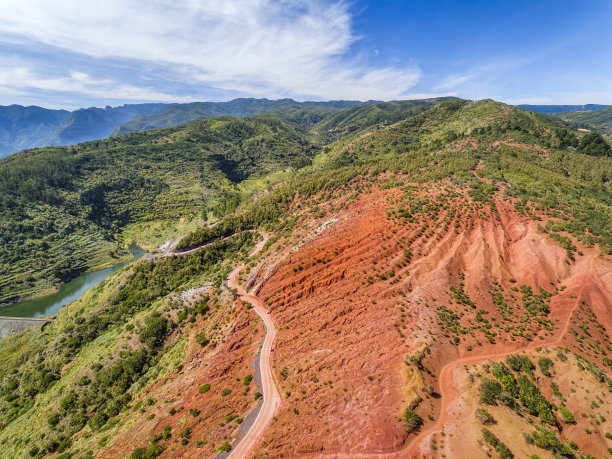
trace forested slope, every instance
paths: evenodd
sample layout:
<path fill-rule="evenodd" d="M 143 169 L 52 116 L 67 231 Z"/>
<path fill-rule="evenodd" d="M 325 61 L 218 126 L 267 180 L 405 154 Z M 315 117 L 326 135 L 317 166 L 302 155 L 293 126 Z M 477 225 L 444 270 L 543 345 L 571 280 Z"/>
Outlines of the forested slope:
<path fill-rule="evenodd" d="M 262 176 L 277 170 L 302 166 L 309 163 L 314 151 L 307 138 L 277 118 L 264 116 L 245 120 L 227 117 L 188 125 L 81 144 L 73 148 L 51 148 L 16 154 L 0 162 L 0 303 L 31 295 L 53 286 L 86 269 L 127 256 L 128 252 L 118 238 L 121 228 L 128 223 L 173 218 L 178 215 L 197 214 L 208 203 L 232 189 L 234 185 L 256 173 Z"/>
<path fill-rule="evenodd" d="M 607 107 L 597 111 L 581 111 L 561 113 L 555 114 L 555 116 L 577 127 L 598 130 L 606 133 L 612 136 L 612 107 Z"/>
<path fill-rule="evenodd" d="M 37 457 L 56 454 L 147 457 L 208 455 L 231 447 L 239 425 L 259 397 L 252 385 L 252 360 L 263 330 L 247 303 L 238 303 L 222 281 L 254 246 L 258 229 L 272 235 L 261 254 L 247 264 L 243 281 L 267 302 L 278 326 L 274 371 L 282 389 L 283 405 L 256 454 L 357 453 L 399 449 L 416 442 L 419 428 L 433 429 L 440 413 L 441 369 L 453 358 L 504 349 L 550 343 L 552 334 L 569 332 L 572 353 L 584 348 L 583 364 L 600 378 L 586 389 L 602 391 L 609 377 L 591 361 L 609 362 L 609 347 L 602 345 L 606 330 L 577 318 L 575 336 L 557 320 L 572 316 L 567 304 L 578 304 L 586 276 L 604 280 L 612 242 L 612 160 L 608 150 L 591 149 L 585 135 L 567 128 L 557 120 L 487 100 L 476 103 L 451 99 L 405 119 L 379 119 L 365 132 L 360 121 L 346 127 L 349 134 L 323 149 L 277 118 L 266 116 L 242 120 L 224 117 L 182 127 L 134 134 L 78 146 L 75 150 L 53 149 L 13 157 L 1 164 L 5 221 L 25 221 L 21 239 L 7 239 L 17 250 L 42 236 L 49 247 L 60 247 L 60 239 L 88 228 L 109 240 L 125 222 L 199 211 L 209 198 L 218 196 L 249 175 L 302 165 L 264 193 L 227 205 L 216 226 L 191 233 L 182 243 L 184 248 L 214 242 L 190 255 L 138 261 L 61 310 L 53 324 L 41 333 L 31 330 L 0 342 L 0 443 L 7 454 Z M 541 407 L 543 421 L 557 425 L 557 416 L 525 379 L 520 380 Z M 523 417 L 541 426 L 528 398 L 514 406 Z M 347 403 L 370 414 L 351 418 L 351 429 L 345 429 Z M 575 455 L 591 443 L 567 432 L 558 433 L 578 442 Z M 489 428 L 503 435 L 503 413 L 492 410 L 501 425 Z M 606 301 L 594 293 L 588 307 L 603 307 Z M 31 257 L 53 253 L 43 248 L 21 252 Z M 36 222 L 67 225 L 59 233 Z M 589 420 L 577 419 L 578 427 L 594 429 Z M 552 296 L 564 296 L 565 304 L 548 303 Z M 408 406 L 407 398 L 415 390 L 417 405 Z M 23 208 L 37 219 L 16 213 Z M 472 455 L 476 440 L 466 444 Z"/>

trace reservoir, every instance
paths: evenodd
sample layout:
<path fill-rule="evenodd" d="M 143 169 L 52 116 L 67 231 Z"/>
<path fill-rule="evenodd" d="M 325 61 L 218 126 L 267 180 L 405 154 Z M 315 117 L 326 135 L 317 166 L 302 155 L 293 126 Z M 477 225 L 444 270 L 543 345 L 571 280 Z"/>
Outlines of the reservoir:
<path fill-rule="evenodd" d="M 90 288 L 95 286 L 105 279 L 111 274 L 121 269 L 144 254 L 146 252 L 137 246 L 133 245 L 129 247 L 133 255 L 132 259 L 118 264 L 114 266 L 85 273 L 73 279 L 60 287 L 59 291 L 53 294 L 43 297 L 23 301 L 0 308 L 0 316 L 32 318 L 42 316 L 48 316 L 56 314 L 61 307 L 77 299 Z"/>

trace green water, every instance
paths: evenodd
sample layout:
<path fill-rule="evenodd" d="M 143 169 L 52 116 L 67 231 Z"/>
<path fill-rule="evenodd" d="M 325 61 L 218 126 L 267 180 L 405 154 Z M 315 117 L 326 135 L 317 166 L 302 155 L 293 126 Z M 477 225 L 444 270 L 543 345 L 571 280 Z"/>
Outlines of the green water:
<path fill-rule="evenodd" d="M 129 247 L 134 257 L 130 260 L 123 262 L 111 267 L 85 273 L 62 285 L 58 292 L 44 297 L 24 301 L 0 308 L 0 316 L 21 317 L 32 317 L 47 316 L 56 314 L 61 307 L 77 299 L 90 288 L 98 284 L 105 279 L 111 274 L 121 269 L 144 254 L 145 251 L 134 245 Z"/>

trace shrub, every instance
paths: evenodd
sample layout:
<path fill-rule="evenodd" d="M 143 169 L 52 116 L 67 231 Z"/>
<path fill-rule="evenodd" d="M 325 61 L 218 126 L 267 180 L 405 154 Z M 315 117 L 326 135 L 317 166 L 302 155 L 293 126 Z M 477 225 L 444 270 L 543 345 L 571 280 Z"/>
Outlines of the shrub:
<path fill-rule="evenodd" d="M 49 426 L 54 427 L 59 423 L 61 419 L 61 415 L 58 413 L 53 413 L 47 418 L 47 422 Z"/>
<path fill-rule="evenodd" d="M 583 136 L 578 145 L 578 150 L 585 154 L 593 156 L 612 156 L 611 148 L 605 140 L 602 135 L 596 132 L 592 132 Z"/>
<path fill-rule="evenodd" d="M 218 446 L 217 451 L 220 452 L 228 452 L 232 449 L 231 448 L 230 444 L 227 441 Z"/>
<path fill-rule="evenodd" d="M 506 363 L 515 371 L 519 372 L 523 371 L 527 372 L 531 376 L 533 376 L 532 371 L 534 367 L 533 364 L 528 357 L 524 356 L 514 355 L 509 355 L 506 359 Z"/>
<path fill-rule="evenodd" d="M 562 456 L 573 457 L 574 451 L 569 446 L 562 443 L 554 432 L 541 426 L 536 425 L 537 430 L 532 433 L 532 435 L 535 445 L 539 447 L 553 452 Z"/>
<path fill-rule="evenodd" d="M 491 424 L 496 422 L 492 415 L 485 409 L 483 408 L 478 408 L 475 413 L 476 418 L 478 419 L 485 424 Z"/>
<path fill-rule="evenodd" d="M 207 383 L 201 386 L 200 385 L 199 392 L 201 394 L 203 394 L 209 391 L 211 387 L 211 385 Z"/>
<path fill-rule="evenodd" d="M 156 312 L 147 317 L 145 320 L 145 328 L 140 332 L 139 337 L 140 341 L 146 344 L 149 348 L 154 349 L 158 348 L 163 342 L 168 331 L 168 320 Z"/>
<path fill-rule="evenodd" d="M 481 402 L 491 405 L 497 405 L 497 400 L 502 392 L 502 388 L 499 382 L 494 380 L 486 379 L 481 385 L 479 390 Z"/>
<path fill-rule="evenodd" d="M 244 377 L 243 382 L 244 386 L 249 386 L 253 378 L 253 376 L 252 374 L 248 374 Z"/>
<path fill-rule="evenodd" d="M 129 459 L 152 459 L 157 457 L 165 450 L 164 446 L 154 443 L 147 448 L 135 448 L 129 456 Z"/>
<path fill-rule="evenodd" d="M 416 430 L 422 425 L 423 421 L 421 417 L 413 410 L 409 408 L 406 408 L 402 419 L 406 429 L 408 433 L 414 432 Z"/>
<path fill-rule="evenodd" d="M 221 396 L 225 397 L 226 396 L 230 394 L 231 392 L 232 391 L 228 388 L 224 388 L 221 392 Z"/>
<path fill-rule="evenodd" d="M 563 421 L 570 424 L 575 424 L 576 422 L 574 417 L 567 407 L 563 404 L 559 407 L 559 411 L 561 414 Z"/>
<path fill-rule="evenodd" d="M 556 426 L 557 422 L 552 412 L 552 406 L 542 395 L 539 390 L 528 378 L 523 375 L 519 375 L 518 379 L 519 391 L 519 399 L 531 415 L 536 415 L 544 422 L 551 425 Z"/>
<path fill-rule="evenodd" d="M 500 441 L 492 432 L 485 428 L 482 429 L 483 436 L 485 441 L 491 445 L 499 454 L 501 458 L 506 459 L 510 459 L 514 457 L 513 453 L 509 450 L 505 444 Z"/>
<path fill-rule="evenodd" d="M 202 332 L 196 335 L 196 343 L 199 344 L 204 347 L 204 346 L 208 345 L 210 341 L 207 338 L 204 332 Z"/>
<path fill-rule="evenodd" d="M 538 361 L 538 365 L 542 373 L 546 376 L 550 377 L 551 375 L 549 369 L 554 365 L 552 360 L 550 358 L 546 357 L 541 357 Z"/>

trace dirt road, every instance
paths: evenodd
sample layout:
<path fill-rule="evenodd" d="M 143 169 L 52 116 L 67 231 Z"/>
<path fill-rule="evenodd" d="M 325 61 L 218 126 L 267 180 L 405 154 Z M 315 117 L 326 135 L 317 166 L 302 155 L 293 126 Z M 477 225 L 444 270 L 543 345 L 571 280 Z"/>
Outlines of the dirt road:
<path fill-rule="evenodd" d="M 263 404 L 255 421 L 247 433 L 238 444 L 234 445 L 230 454 L 230 458 L 246 458 L 254 447 L 270 422 L 281 403 L 281 399 L 272 374 L 271 352 L 276 333 L 275 325 L 263 302 L 256 297 L 248 294 L 239 284 L 238 275 L 245 265 L 241 264 L 228 277 L 228 286 L 237 290 L 240 298 L 244 301 L 251 303 L 255 312 L 261 319 L 265 328 L 265 335 L 260 353 L 260 368 L 263 396 Z M 264 235 L 264 240 L 257 244 L 250 256 L 254 255 L 262 249 L 267 239 Z"/>

